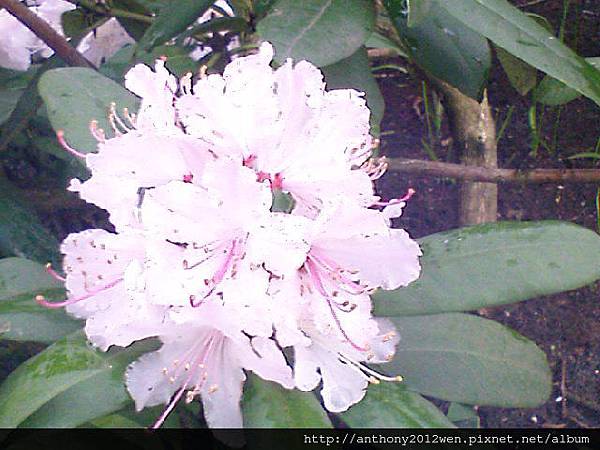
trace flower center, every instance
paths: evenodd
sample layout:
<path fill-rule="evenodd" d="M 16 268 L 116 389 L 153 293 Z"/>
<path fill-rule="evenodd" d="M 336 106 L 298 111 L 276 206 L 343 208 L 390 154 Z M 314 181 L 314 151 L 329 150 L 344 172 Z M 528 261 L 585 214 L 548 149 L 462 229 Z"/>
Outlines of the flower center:
<path fill-rule="evenodd" d="M 196 396 L 200 394 L 208 377 L 207 364 L 215 347 L 221 345 L 224 337 L 221 333 L 213 331 L 197 342 L 183 355 L 180 358 L 174 359 L 170 367 L 164 367 L 162 370 L 163 375 L 168 378 L 169 383 L 174 384 L 181 381 L 181 387 L 174 395 L 161 415 L 151 428 L 156 429 L 160 427 L 185 393 L 186 393 L 185 403 L 191 403 Z M 207 389 L 208 394 L 212 394 L 218 389 L 218 385 L 214 384 Z"/>

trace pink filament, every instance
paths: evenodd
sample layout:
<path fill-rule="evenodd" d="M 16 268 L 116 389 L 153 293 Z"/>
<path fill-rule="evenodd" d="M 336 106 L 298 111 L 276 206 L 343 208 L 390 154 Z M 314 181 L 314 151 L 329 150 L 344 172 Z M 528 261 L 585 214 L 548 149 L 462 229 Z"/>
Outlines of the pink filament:
<path fill-rule="evenodd" d="M 75 156 L 79 158 L 85 159 L 86 155 L 76 150 L 70 146 L 69 146 L 64 137 L 64 132 L 63 130 L 59 130 L 56 132 L 56 136 L 59 143 L 64 149 Z"/>
<path fill-rule="evenodd" d="M 336 278 L 340 281 L 345 285 L 353 289 L 355 291 L 350 294 L 355 294 L 357 295 L 365 292 L 365 288 L 355 281 L 343 274 L 342 269 L 338 267 L 332 262 L 323 257 L 316 257 L 312 254 L 308 257 L 310 257 L 313 262 L 328 272 L 330 272 L 332 277 Z"/>
<path fill-rule="evenodd" d="M 67 279 L 57 273 L 52 267 L 50 263 L 49 262 L 46 266 L 46 272 L 50 275 L 55 279 L 59 281 L 63 282 L 67 281 L 65 280 Z"/>
<path fill-rule="evenodd" d="M 150 429 L 156 429 L 160 427 L 175 407 L 182 396 L 191 380 L 196 373 L 196 368 L 205 363 L 211 351 L 214 340 L 214 335 L 209 338 L 208 346 L 204 347 L 204 352 L 200 352 L 191 365 L 194 370 L 190 370 L 190 373 L 184 382 L 182 386 L 168 404 L 164 411 Z"/>
<path fill-rule="evenodd" d="M 122 278 L 119 278 L 114 281 L 110 283 L 92 291 L 82 296 L 60 302 L 50 302 L 46 300 L 43 296 L 37 296 L 35 299 L 37 303 L 43 306 L 48 308 L 55 309 L 67 306 L 90 298 L 99 293 L 109 289 L 115 286 L 123 280 Z"/>
<path fill-rule="evenodd" d="M 309 258 L 305 263 L 306 267 L 317 290 L 326 300 L 333 318 L 338 328 L 343 336 L 352 347 L 362 352 L 367 351 L 367 348 L 359 346 L 352 341 L 343 328 L 337 316 L 333 307 L 331 298 L 324 288 L 322 281 L 318 273 L 318 270 L 314 262 Z"/>
<path fill-rule="evenodd" d="M 233 263 L 237 241 L 233 240 L 230 247 L 227 251 L 227 255 L 224 261 L 218 269 L 214 274 L 207 285 L 212 285 L 212 288 L 203 297 L 199 302 L 195 303 L 195 297 L 191 296 L 190 299 L 190 303 L 192 307 L 197 307 L 201 305 L 205 299 L 209 297 L 214 291 L 218 285 L 223 279 L 225 275 Z"/>
<path fill-rule="evenodd" d="M 408 188 L 406 195 L 401 198 L 396 199 L 392 199 L 386 202 L 375 202 L 370 206 L 378 206 L 383 207 L 398 204 L 409 200 L 416 192 L 413 188 Z"/>

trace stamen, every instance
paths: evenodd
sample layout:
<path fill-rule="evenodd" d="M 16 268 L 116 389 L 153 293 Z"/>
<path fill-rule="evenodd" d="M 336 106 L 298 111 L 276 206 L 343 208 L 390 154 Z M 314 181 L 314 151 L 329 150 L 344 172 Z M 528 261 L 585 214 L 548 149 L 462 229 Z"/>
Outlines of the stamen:
<path fill-rule="evenodd" d="M 192 307 L 196 307 L 200 306 L 205 299 L 211 296 L 219 284 L 224 279 L 225 275 L 231 267 L 233 265 L 237 241 L 238 240 L 232 240 L 230 248 L 226 252 L 227 254 L 225 260 L 219 268 L 214 274 L 210 280 L 205 280 L 206 286 L 212 286 L 208 292 L 207 292 L 200 301 L 201 302 L 195 303 L 190 296 L 190 303 Z"/>
<path fill-rule="evenodd" d="M 66 281 L 66 278 L 58 274 L 52 267 L 51 263 L 47 263 L 45 269 L 46 267 L 46 272 L 50 275 L 55 279 L 59 281 L 64 282 Z"/>
<path fill-rule="evenodd" d="M 387 160 L 385 156 L 377 158 L 371 158 L 367 160 L 362 164 L 360 168 L 365 171 L 371 180 L 374 181 L 378 179 L 386 172 L 388 168 L 388 164 Z"/>
<path fill-rule="evenodd" d="M 193 75 L 191 72 L 187 72 L 180 80 L 180 83 L 179 83 L 181 91 L 184 95 L 188 95 L 192 94 L 192 79 Z"/>
<path fill-rule="evenodd" d="M 123 108 L 123 114 L 125 118 L 129 124 L 130 128 L 135 129 L 136 129 L 136 114 L 134 113 L 130 113 L 127 107 Z"/>
<path fill-rule="evenodd" d="M 334 263 L 326 258 L 321 256 L 315 257 L 313 252 L 308 256 L 318 265 L 331 275 L 335 280 L 343 283 L 343 285 L 347 286 L 354 290 L 354 292 L 349 291 L 343 288 L 343 286 L 339 286 L 341 290 L 350 294 L 355 295 L 359 295 L 364 293 L 366 288 L 361 285 L 357 282 L 349 278 L 343 274 L 343 270 Z"/>
<path fill-rule="evenodd" d="M 115 286 L 123 280 L 123 278 L 119 278 L 114 281 L 95 290 L 91 291 L 83 296 L 70 299 L 60 302 L 53 302 L 47 301 L 43 295 L 37 295 L 34 300 L 39 304 L 48 308 L 55 309 L 64 307 L 90 298 L 99 293 L 109 289 Z"/>
<path fill-rule="evenodd" d="M 193 369 L 186 378 L 182 386 L 168 404 L 164 411 L 150 429 L 156 429 L 161 426 L 177 404 L 196 373 Z M 214 339 L 214 335 L 209 338 L 208 342 L 194 359 L 190 366 L 197 367 L 203 366 L 212 350 Z M 201 386 L 206 378 L 206 373 L 205 371 L 194 387 L 186 396 L 186 402 L 191 402 L 193 399 L 200 391 Z M 193 350 L 196 347 L 192 347 Z"/>
<path fill-rule="evenodd" d="M 370 206 L 378 206 L 383 207 L 397 204 L 408 201 L 416 192 L 413 188 L 409 188 L 406 194 L 401 198 L 396 199 L 392 199 L 386 202 L 375 202 Z"/>
<path fill-rule="evenodd" d="M 106 137 L 103 129 L 99 129 L 98 127 L 98 123 L 96 120 L 92 120 L 89 125 L 89 129 L 93 137 L 99 142 L 103 143 L 106 141 Z"/>
<path fill-rule="evenodd" d="M 343 336 L 350 345 L 357 350 L 362 351 L 367 351 L 368 348 L 360 346 L 353 342 L 347 334 L 343 328 L 339 319 L 336 314 L 332 304 L 332 301 L 330 297 L 327 293 L 323 285 L 317 269 L 312 259 L 308 258 L 305 264 L 309 274 L 317 290 L 326 300 L 333 318 L 338 328 Z"/>
<path fill-rule="evenodd" d="M 371 383 L 377 384 L 381 381 L 398 382 L 403 381 L 403 377 L 399 375 L 395 376 L 387 376 L 380 373 L 358 362 L 353 360 L 346 356 L 338 353 L 338 357 L 343 361 L 355 367 L 361 371 L 367 378 Z"/>
<path fill-rule="evenodd" d="M 65 150 L 77 157 L 83 159 L 85 159 L 86 155 L 76 150 L 67 144 L 67 143 L 64 137 L 64 132 L 63 130 L 59 130 L 56 132 L 56 136 L 59 143 Z"/>

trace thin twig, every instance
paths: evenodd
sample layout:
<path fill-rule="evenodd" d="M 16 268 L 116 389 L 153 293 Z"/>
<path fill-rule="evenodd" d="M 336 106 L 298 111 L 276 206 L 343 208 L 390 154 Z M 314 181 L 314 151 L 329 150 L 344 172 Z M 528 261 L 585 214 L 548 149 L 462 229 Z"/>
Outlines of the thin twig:
<path fill-rule="evenodd" d="M 388 158 L 389 169 L 396 172 L 443 177 L 469 181 L 474 181 L 504 183 L 527 183 L 531 184 L 552 183 L 600 183 L 600 169 L 539 169 L 525 170 L 494 168 L 456 164 L 442 162 L 400 158 Z"/>
<path fill-rule="evenodd" d="M 28 8 L 17 0 L 0 0 L 0 7 L 4 8 L 26 26 L 39 38 L 47 45 L 54 50 L 57 55 L 66 63 L 71 66 L 77 66 L 93 68 L 95 67 L 75 49 L 69 43 L 64 37 L 59 34 L 46 22 L 39 17 Z"/>

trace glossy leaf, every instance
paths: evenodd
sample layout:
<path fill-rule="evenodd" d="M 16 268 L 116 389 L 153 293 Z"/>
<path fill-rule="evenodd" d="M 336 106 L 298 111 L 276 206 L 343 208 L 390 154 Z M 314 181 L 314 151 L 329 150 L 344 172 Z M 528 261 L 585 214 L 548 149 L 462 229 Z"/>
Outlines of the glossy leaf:
<path fill-rule="evenodd" d="M 257 31 L 261 38 L 272 43 L 275 48 L 275 61 L 280 65 L 289 57 L 297 61 L 305 59 L 320 67 L 333 64 L 354 54 L 364 43 L 374 29 L 375 14 L 373 2 L 366 0 L 305 0 L 300 2 L 295 0 L 279 0 L 264 18 L 257 23 Z"/>
<path fill-rule="evenodd" d="M 425 20 L 430 13 L 430 10 L 433 3 L 429 0 L 407 0 L 408 12 L 408 21 L 407 23 L 408 27 L 413 27 L 418 25 L 424 20 Z"/>
<path fill-rule="evenodd" d="M 541 25 L 505 0 L 454 0 L 450 2 L 439 2 L 440 7 L 447 13 L 460 21 L 470 28 L 491 40 L 495 44 L 531 65 L 553 77 L 588 97 L 600 105 L 600 72 L 564 44 L 549 31 Z"/>
<path fill-rule="evenodd" d="M 547 76 L 545 76 L 535 90 L 533 92 L 533 100 L 544 104 L 553 106 L 565 104 L 582 96 L 575 90 L 554 78 Z M 600 70 L 600 57 L 596 57 L 594 58 L 588 58 L 585 60 L 597 69 Z"/>
<path fill-rule="evenodd" d="M 384 382 L 377 385 L 369 385 L 365 398 L 345 412 L 340 414 L 341 419 L 352 428 L 454 428 L 453 424 L 435 405 L 423 398 L 420 394 L 410 391 L 404 385 L 399 383 Z"/>
<path fill-rule="evenodd" d="M 214 2 L 214 0 L 171 0 L 162 7 L 155 20 L 138 42 L 138 46 L 140 50 L 145 51 L 149 50 L 168 41 L 186 30 L 188 26 L 194 23 L 198 17 L 202 16 Z"/>
<path fill-rule="evenodd" d="M 377 83 L 372 74 L 368 58 L 366 49 L 362 47 L 351 56 L 332 65 L 326 66 L 322 68 L 327 85 L 327 89 L 343 89 L 350 88 L 365 93 L 367 104 L 371 112 L 370 120 L 372 133 L 379 136 L 380 125 L 384 112 L 384 100 Z"/>
<path fill-rule="evenodd" d="M 244 387 L 244 397 L 242 403 L 244 422 L 244 426 L 248 428 L 332 428 L 331 424 L 326 413 L 313 393 L 296 390 L 288 390 L 275 383 L 263 380 L 254 375 L 250 375 Z"/>
<path fill-rule="evenodd" d="M 440 7 L 438 0 L 429 0 L 430 5 L 426 15 L 422 16 L 418 22 L 409 26 L 409 17 L 402 0 L 386 0 L 384 3 L 395 26 L 401 38 L 405 43 L 411 59 L 428 73 L 447 82 L 469 96 L 478 99 L 481 94 L 491 62 L 491 54 L 487 40 L 479 34 L 473 31 Z"/>
<path fill-rule="evenodd" d="M 41 307 L 34 301 L 35 295 L 43 295 L 50 300 L 59 299 L 64 299 L 65 293 L 61 284 L 48 275 L 42 265 L 23 258 L 6 258 L 0 260 L 0 339 L 23 341 L 52 342 L 82 327 L 81 322 L 72 319 L 62 310 L 52 310 Z"/>
<path fill-rule="evenodd" d="M 497 305 L 513 303 L 532 298 L 582 287 L 600 278 L 600 236 L 588 229 L 570 223 L 553 221 L 536 222 L 504 222 L 475 226 L 431 235 L 419 240 L 423 253 L 421 258 L 422 272 L 420 278 L 407 287 L 391 291 L 378 290 L 373 296 L 376 314 L 387 316 L 427 314 L 456 311 L 465 311 Z"/>
<path fill-rule="evenodd" d="M 496 322 L 468 314 L 453 313 L 426 316 L 396 317 L 391 319 L 401 337 L 394 359 L 377 368 L 391 374 L 402 374 L 408 388 L 429 396 L 460 403 L 509 407 L 534 407 L 546 401 L 551 391 L 551 373 L 544 353 L 531 341 Z"/>
<path fill-rule="evenodd" d="M 0 388 L 0 427 L 12 428 L 21 425 L 31 427 L 73 427 L 120 409 L 127 405 L 131 400 L 124 386 L 124 372 L 127 365 L 141 354 L 154 348 L 153 341 L 142 342 L 125 350 L 115 349 L 105 353 L 96 350 L 88 344 L 82 332 L 78 332 L 62 339 L 27 361 L 9 375 Z"/>
<path fill-rule="evenodd" d="M 57 240 L 43 225 L 25 199 L 22 192 L 0 176 L 0 254 L 14 256 L 24 257 L 44 263 L 49 262 L 56 264 L 61 260 L 58 250 L 59 244 Z"/>
<path fill-rule="evenodd" d="M 496 48 L 496 54 L 500 62 L 512 85 L 520 95 L 525 95 L 537 85 L 537 70 L 533 67 L 501 48 Z"/>
<path fill-rule="evenodd" d="M 39 92 L 45 103 L 50 121 L 55 130 L 64 130 L 65 138 L 70 145 L 79 151 L 85 153 L 95 150 L 97 142 L 90 132 L 89 125 L 92 120 L 98 120 L 98 126 L 106 131 L 108 136 L 112 136 L 112 130 L 108 120 L 111 103 L 115 103 L 117 112 L 121 113 L 125 107 L 132 113 L 137 111 L 139 104 L 137 97 L 115 82 L 93 70 L 85 68 L 61 68 L 47 71 L 41 78 L 38 84 Z"/>

